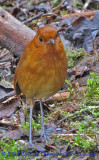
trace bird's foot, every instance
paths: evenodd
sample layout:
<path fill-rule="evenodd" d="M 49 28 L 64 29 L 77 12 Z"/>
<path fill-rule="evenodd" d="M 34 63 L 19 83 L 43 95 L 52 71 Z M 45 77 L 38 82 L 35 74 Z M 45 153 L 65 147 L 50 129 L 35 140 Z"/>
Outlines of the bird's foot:
<path fill-rule="evenodd" d="M 31 142 L 27 142 L 27 146 L 26 144 L 27 148 L 31 148 L 34 149 L 34 144 Z"/>
<path fill-rule="evenodd" d="M 51 141 L 50 137 L 49 136 L 45 134 L 45 131 L 43 134 L 43 131 L 40 137 L 41 138 L 39 138 L 35 141 L 45 141 L 47 144 L 47 141 Z"/>
<path fill-rule="evenodd" d="M 46 134 L 46 131 L 43 131 L 40 137 L 40 139 L 45 141 L 48 142 L 46 141 L 51 141 L 51 140 L 48 134 Z"/>
<path fill-rule="evenodd" d="M 51 141 L 50 136 L 49 138 L 50 135 L 53 131 L 55 127 L 55 125 L 51 126 L 53 127 L 47 129 L 43 131 L 40 137 L 40 139 L 39 137 L 37 141 L 43 140 L 47 142 L 47 141 Z"/>

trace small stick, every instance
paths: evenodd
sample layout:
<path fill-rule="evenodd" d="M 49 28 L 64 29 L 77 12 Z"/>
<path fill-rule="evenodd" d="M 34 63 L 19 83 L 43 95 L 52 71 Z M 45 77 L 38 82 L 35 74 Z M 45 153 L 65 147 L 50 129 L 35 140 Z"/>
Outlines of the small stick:
<path fill-rule="evenodd" d="M 84 4 L 83 9 L 87 9 L 87 8 L 92 1 L 93 0 L 89 0 Z"/>
<path fill-rule="evenodd" d="M 52 9 L 52 11 L 54 11 L 58 9 L 62 6 L 65 1 L 66 0 L 63 0 L 58 6 Z"/>
<path fill-rule="evenodd" d="M 43 13 L 39 13 L 39 14 L 30 18 L 23 22 L 23 24 L 25 24 L 32 21 L 33 20 L 41 17 Z"/>
<path fill-rule="evenodd" d="M 19 127 L 19 124 L 18 123 L 14 123 L 3 120 L 0 120 L 0 124 L 13 126 Z"/>

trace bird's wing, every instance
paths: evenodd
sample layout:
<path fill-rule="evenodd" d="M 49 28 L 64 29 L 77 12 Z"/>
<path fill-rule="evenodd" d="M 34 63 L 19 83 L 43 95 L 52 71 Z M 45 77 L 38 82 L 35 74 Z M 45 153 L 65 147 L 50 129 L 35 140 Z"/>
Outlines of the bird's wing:
<path fill-rule="evenodd" d="M 23 52 L 18 64 L 15 72 L 14 79 L 14 88 L 17 96 L 18 95 L 22 93 L 22 92 L 19 85 L 17 78 L 19 70 L 21 70 L 22 66 L 23 66 L 25 61 L 26 61 L 27 57 L 26 56 L 26 50 L 25 48 L 24 52 Z"/>

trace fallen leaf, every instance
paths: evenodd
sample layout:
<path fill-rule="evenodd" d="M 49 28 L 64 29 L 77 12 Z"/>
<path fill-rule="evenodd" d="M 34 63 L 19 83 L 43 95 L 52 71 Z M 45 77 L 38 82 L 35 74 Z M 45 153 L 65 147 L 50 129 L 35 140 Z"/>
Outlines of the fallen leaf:
<path fill-rule="evenodd" d="M 20 136 L 24 136 L 23 135 L 28 133 L 28 130 L 22 130 L 16 129 L 18 130 L 13 130 L 9 132 L 5 133 L 0 133 L 0 138 L 6 138 L 7 137 L 11 139 L 20 139 L 22 137 Z"/>

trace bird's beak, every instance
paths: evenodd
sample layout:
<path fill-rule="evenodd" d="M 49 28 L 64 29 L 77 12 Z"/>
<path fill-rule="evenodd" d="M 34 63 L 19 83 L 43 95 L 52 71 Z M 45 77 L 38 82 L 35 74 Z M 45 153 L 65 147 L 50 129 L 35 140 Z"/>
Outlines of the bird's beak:
<path fill-rule="evenodd" d="M 50 38 L 48 42 L 49 43 L 54 44 L 55 42 L 55 40 L 51 38 Z"/>

